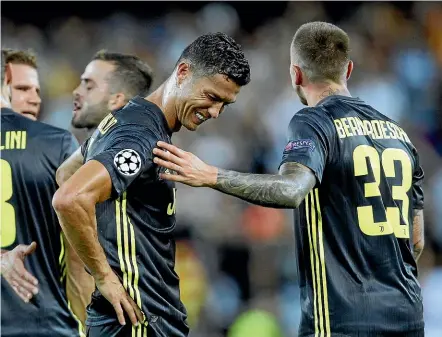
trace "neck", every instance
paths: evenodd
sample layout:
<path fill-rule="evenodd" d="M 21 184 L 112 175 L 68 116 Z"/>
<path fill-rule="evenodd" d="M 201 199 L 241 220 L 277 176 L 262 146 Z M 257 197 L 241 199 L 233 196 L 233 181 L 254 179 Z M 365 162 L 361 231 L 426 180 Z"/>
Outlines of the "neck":
<path fill-rule="evenodd" d="M 338 95 L 346 96 L 351 97 L 351 95 L 346 86 L 346 84 L 340 84 L 331 82 L 329 83 L 311 83 L 306 86 L 304 90 L 308 104 L 308 106 L 316 106 L 318 102 L 325 98 L 329 96 Z"/>
<path fill-rule="evenodd" d="M 159 87 L 153 92 L 145 98 L 147 100 L 157 105 L 162 111 L 165 116 L 167 123 L 169 127 L 172 132 L 177 132 L 181 128 L 181 124 L 177 117 L 177 108 L 175 102 L 175 95 L 174 90 L 173 81 L 172 77 L 167 80 Z"/>

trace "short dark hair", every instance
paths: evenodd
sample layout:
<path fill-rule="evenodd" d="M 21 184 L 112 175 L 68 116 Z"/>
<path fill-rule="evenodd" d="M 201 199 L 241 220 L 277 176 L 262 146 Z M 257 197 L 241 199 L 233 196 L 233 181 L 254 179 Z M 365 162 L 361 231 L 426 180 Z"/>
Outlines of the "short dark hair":
<path fill-rule="evenodd" d="M 349 37 L 342 29 L 332 24 L 324 22 L 311 22 L 303 25 L 297 30 L 292 41 L 291 48 L 291 52 L 292 56 L 300 66 L 302 70 L 306 72 L 307 77 L 313 82 L 318 81 L 330 80 L 334 82 L 340 82 L 345 73 L 349 60 Z"/>
<path fill-rule="evenodd" d="M 132 55 L 113 52 L 109 52 L 105 50 L 99 50 L 94 56 L 92 60 L 99 60 L 112 63 L 115 67 L 115 69 L 109 79 L 111 93 L 120 92 L 124 92 L 127 97 L 131 98 L 137 95 L 141 95 L 146 96 L 150 89 L 153 79 L 153 72 L 151 67 L 145 62 L 136 56 Z"/>
<path fill-rule="evenodd" d="M 4 77 L 5 67 L 7 63 L 16 64 L 20 64 L 27 65 L 35 69 L 38 69 L 37 62 L 37 58 L 32 50 L 19 50 L 7 48 L 2 48 L 2 62 L 1 66 L 2 66 L 1 80 L 3 85 Z"/>
<path fill-rule="evenodd" d="M 185 60 L 189 62 L 191 70 L 198 75 L 210 76 L 217 74 L 221 74 L 225 75 L 239 85 L 244 86 L 250 82 L 250 69 L 249 64 L 242 50 L 240 45 L 235 42 L 231 37 L 223 33 L 210 33 L 199 37 L 184 49 L 176 65 Z"/>

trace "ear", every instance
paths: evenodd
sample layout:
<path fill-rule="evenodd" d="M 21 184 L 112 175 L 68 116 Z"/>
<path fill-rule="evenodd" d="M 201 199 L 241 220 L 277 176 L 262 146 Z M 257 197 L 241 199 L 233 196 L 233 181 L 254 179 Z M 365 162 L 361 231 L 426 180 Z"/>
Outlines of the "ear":
<path fill-rule="evenodd" d="M 350 60 L 348 64 L 346 78 L 347 81 L 349 79 L 353 70 L 353 62 Z"/>
<path fill-rule="evenodd" d="M 178 87 L 181 83 L 183 83 L 185 79 L 189 76 L 191 72 L 189 64 L 185 62 L 181 62 L 177 67 L 176 74 L 177 79 L 177 83 Z"/>
<path fill-rule="evenodd" d="M 110 97 L 107 105 L 109 110 L 113 111 L 114 110 L 119 109 L 124 106 L 127 102 L 125 94 L 120 92 L 121 93 L 112 94 Z"/>
<path fill-rule="evenodd" d="M 12 79 L 12 71 L 10 63 L 6 63 L 8 64 L 5 64 L 5 68 L 4 81 L 3 85 L 9 85 L 11 83 Z"/>
<path fill-rule="evenodd" d="M 293 77 L 293 84 L 297 86 L 299 85 L 301 86 L 306 83 L 304 83 L 305 79 L 303 75 L 302 70 L 297 66 L 296 65 L 292 65 Z"/>

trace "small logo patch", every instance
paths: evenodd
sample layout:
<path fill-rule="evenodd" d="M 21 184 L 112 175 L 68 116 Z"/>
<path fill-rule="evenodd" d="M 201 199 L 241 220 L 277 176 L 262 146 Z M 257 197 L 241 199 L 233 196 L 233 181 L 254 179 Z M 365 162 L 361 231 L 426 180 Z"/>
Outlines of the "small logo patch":
<path fill-rule="evenodd" d="M 302 139 L 300 140 L 291 141 L 284 147 L 284 152 L 289 152 L 303 149 L 308 150 L 311 152 L 313 152 L 315 148 L 315 144 L 312 140 L 308 139 Z"/>
<path fill-rule="evenodd" d="M 131 176 L 137 174 L 141 167 L 141 159 L 138 153 L 131 149 L 124 149 L 116 154 L 114 158 L 114 164 L 121 174 Z"/>

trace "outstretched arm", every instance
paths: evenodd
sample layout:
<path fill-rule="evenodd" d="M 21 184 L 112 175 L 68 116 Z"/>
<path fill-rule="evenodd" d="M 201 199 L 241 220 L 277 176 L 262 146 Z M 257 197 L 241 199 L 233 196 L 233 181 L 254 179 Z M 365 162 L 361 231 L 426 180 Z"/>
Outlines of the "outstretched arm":
<path fill-rule="evenodd" d="M 300 164 L 292 162 L 282 164 L 279 175 L 241 173 L 222 169 L 218 169 L 217 179 L 215 184 L 211 187 L 222 192 L 242 199 L 255 204 L 268 207 L 279 208 L 297 208 L 315 185 L 316 179 L 312 171 L 308 168 Z"/>
<path fill-rule="evenodd" d="M 279 175 L 239 173 L 234 171 L 219 169 L 206 164 L 193 154 L 182 150 L 170 144 L 160 142 L 156 145 L 169 152 L 158 149 L 152 150 L 155 155 L 154 162 L 159 165 L 176 172 L 176 174 L 160 174 L 161 178 L 182 183 L 196 187 L 209 187 L 258 205 L 275 208 L 297 208 L 316 183 L 316 177 L 310 169 L 300 164 L 293 162 L 282 164 Z"/>

